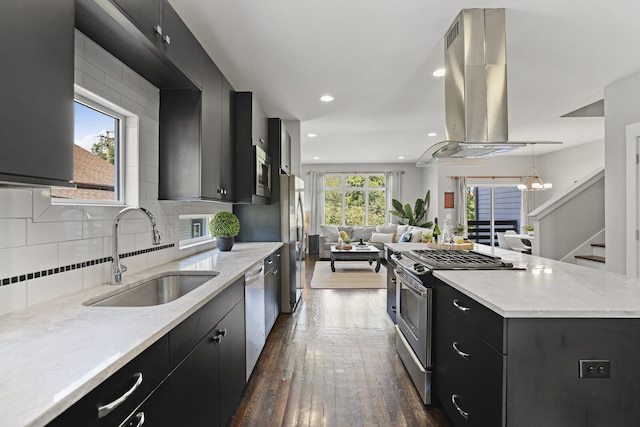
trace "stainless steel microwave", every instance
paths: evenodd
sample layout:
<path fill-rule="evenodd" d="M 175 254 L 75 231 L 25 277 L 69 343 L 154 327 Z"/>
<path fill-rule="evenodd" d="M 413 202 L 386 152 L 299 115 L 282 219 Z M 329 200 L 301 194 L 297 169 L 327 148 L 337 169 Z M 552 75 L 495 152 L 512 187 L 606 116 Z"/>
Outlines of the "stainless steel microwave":
<path fill-rule="evenodd" d="M 258 146 L 254 146 L 255 172 L 254 193 L 255 195 L 269 198 L 271 195 L 271 163 L 270 158 L 267 153 Z"/>

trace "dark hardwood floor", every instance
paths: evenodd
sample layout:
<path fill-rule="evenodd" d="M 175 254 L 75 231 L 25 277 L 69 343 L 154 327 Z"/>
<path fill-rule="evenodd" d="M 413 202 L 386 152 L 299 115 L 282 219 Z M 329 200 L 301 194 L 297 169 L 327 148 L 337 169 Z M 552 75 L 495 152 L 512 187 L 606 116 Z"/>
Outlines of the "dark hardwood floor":
<path fill-rule="evenodd" d="M 315 259 L 310 257 L 306 264 L 306 283 L 302 299 L 293 315 L 280 315 L 244 392 L 242 400 L 232 421 L 232 426 L 417 426 L 452 427 L 451 423 L 442 409 L 424 407 L 395 351 L 394 327 L 386 312 L 386 289 L 366 290 L 314 290 L 309 287 Z M 379 274 L 387 274 L 383 268 Z"/>

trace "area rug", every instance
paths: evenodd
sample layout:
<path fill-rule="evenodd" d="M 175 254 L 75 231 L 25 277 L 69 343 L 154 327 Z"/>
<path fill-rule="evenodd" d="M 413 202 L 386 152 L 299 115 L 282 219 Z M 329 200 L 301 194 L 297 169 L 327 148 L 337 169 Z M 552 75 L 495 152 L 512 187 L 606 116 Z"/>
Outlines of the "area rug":
<path fill-rule="evenodd" d="M 310 287 L 316 289 L 377 289 L 386 287 L 386 270 L 382 264 L 380 270 L 377 274 L 374 269 L 376 264 L 369 265 L 367 261 L 336 261 L 335 266 L 336 272 L 331 272 L 330 261 L 316 261 L 311 282 Z"/>

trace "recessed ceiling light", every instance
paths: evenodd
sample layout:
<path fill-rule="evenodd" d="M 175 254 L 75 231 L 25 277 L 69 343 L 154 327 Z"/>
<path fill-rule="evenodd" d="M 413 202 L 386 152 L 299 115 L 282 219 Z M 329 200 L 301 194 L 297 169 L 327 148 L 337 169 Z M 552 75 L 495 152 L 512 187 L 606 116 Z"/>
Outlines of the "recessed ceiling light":
<path fill-rule="evenodd" d="M 321 157 L 316 157 L 318 156 L 312 158 L 315 160 L 319 160 L 320 158 Z"/>
<path fill-rule="evenodd" d="M 306 135 L 310 138 L 314 138 L 317 137 L 317 134 L 313 133 L 310 133 Z"/>
<path fill-rule="evenodd" d="M 446 72 L 445 69 L 446 68 L 438 68 L 440 69 L 436 69 L 432 74 L 436 77 L 440 77 L 444 76 Z"/>
<path fill-rule="evenodd" d="M 406 157 L 402 156 L 398 156 L 398 159 L 403 159 Z"/>
<path fill-rule="evenodd" d="M 320 100 L 324 102 L 332 102 L 334 99 L 334 97 L 330 95 L 324 95 L 320 97 Z"/>
<path fill-rule="evenodd" d="M 427 136 L 432 137 L 437 136 L 437 133 L 433 132 L 431 132 L 427 134 L 429 135 Z"/>

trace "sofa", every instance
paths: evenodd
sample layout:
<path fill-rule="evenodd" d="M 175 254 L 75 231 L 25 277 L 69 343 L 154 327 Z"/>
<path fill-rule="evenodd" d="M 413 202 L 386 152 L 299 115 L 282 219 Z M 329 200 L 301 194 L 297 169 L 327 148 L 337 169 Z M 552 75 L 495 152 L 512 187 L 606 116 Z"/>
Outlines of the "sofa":
<path fill-rule="evenodd" d="M 320 259 L 330 259 L 331 246 L 337 244 L 340 231 L 344 231 L 353 242 L 358 243 L 362 238 L 362 241 L 379 249 L 379 255 L 382 260 L 385 256 L 384 251 L 384 243 L 419 242 L 423 242 L 423 236 L 430 234 L 432 230 L 413 226 L 389 224 L 390 225 L 366 226 L 347 226 L 321 225 L 321 233 L 319 236 L 319 255 Z"/>

